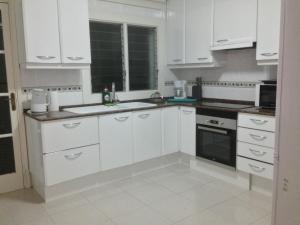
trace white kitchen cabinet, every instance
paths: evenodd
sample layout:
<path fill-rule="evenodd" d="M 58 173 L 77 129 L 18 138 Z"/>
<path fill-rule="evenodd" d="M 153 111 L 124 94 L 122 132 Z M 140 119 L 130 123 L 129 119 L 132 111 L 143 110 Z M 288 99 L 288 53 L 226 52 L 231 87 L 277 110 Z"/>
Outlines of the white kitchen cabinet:
<path fill-rule="evenodd" d="M 168 0 L 167 5 L 167 63 L 171 65 L 182 64 L 186 63 L 185 62 L 185 7 L 185 0 Z"/>
<path fill-rule="evenodd" d="M 53 63 L 61 63 L 60 50 L 59 29 L 58 25 L 58 21 L 57 0 L 23 0 L 22 2 L 24 31 L 25 45 L 26 63 Z"/>
<path fill-rule="evenodd" d="M 213 57 L 210 49 L 212 40 L 212 24 L 213 2 L 210 0 L 186 0 L 186 11 L 185 16 L 186 16 L 185 45 L 186 54 L 185 55 L 185 64 L 209 63 L 213 63 Z"/>
<path fill-rule="evenodd" d="M 165 155 L 177 152 L 179 151 L 179 108 L 177 107 L 169 107 L 171 108 L 166 108 L 162 110 L 163 136 L 163 154 Z"/>
<path fill-rule="evenodd" d="M 237 48 L 252 47 L 254 42 L 256 42 L 257 13 L 257 0 L 214 0 L 214 20 L 213 41 L 213 45 L 211 49 L 214 50 L 233 49 Z"/>
<path fill-rule="evenodd" d="M 72 63 L 70 64 L 78 63 L 82 63 L 87 64 L 91 63 L 90 42 L 89 29 L 88 0 L 58 0 L 59 18 L 60 37 L 61 49 L 61 53 L 62 63 Z"/>
<path fill-rule="evenodd" d="M 181 152 L 183 152 L 193 156 L 197 155 L 196 154 L 196 112 L 195 108 L 187 107 L 181 107 L 180 110 L 180 122 L 181 120 L 180 127 L 180 146 Z"/>
<path fill-rule="evenodd" d="M 106 170 L 115 168 L 120 167 L 131 164 L 133 161 L 133 146 L 132 123 L 132 113 L 123 113 L 119 114 L 113 114 L 99 117 L 99 129 L 100 151 L 101 169 Z"/>
<path fill-rule="evenodd" d="M 157 157 L 161 156 L 162 148 L 162 140 L 161 117 L 161 110 L 146 110 L 142 111 L 133 113 L 133 125 L 134 147 L 134 162 L 138 162 Z"/>
<path fill-rule="evenodd" d="M 257 35 L 257 52 L 256 59 L 258 60 L 258 64 L 265 64 L 263 65 L 269 64 L 269 65 L 278 63 L 279 55 L 279 50 L 280 28 L 281 0 L 258 0 L 258 12 Z"/>

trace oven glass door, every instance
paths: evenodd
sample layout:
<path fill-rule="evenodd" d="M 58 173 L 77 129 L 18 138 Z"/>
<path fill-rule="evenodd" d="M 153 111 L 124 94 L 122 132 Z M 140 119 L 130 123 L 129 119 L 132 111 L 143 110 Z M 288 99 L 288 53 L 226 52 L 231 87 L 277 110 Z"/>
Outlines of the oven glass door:
<path fill-rule="evenodd" d="M 212 127 L 205 126 L 197 124 L 197 138 L 196 142 L 197 148 L 197 156 L 201 157 L 218 162 L 224 164 L 234 167 L 236 166 L 236 131 L 234 130 L 221 129 Z"/>

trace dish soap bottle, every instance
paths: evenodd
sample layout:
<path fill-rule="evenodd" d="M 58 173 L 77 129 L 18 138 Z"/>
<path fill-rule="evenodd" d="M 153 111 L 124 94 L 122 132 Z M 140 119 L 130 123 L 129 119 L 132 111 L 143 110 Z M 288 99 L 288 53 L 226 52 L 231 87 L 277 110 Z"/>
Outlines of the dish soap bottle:
<path fill-rule="evenodd" d="M 110 103 L 110 93 L 107 87 L 105 87 L 103 92 L 102 95 L 102 102 L 104 105 Z"/>

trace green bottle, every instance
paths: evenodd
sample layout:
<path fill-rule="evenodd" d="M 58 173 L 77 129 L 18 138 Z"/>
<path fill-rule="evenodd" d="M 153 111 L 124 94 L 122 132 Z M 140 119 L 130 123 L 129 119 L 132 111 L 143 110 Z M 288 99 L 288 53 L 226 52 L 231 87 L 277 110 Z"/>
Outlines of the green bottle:
<path fill-rule="evenodd" d="M 110 93 L 107 87 L 105 87 L 103 92 L 102 93 L 102 102 L 103 104 L 107 104 L 110 103 Z"/>

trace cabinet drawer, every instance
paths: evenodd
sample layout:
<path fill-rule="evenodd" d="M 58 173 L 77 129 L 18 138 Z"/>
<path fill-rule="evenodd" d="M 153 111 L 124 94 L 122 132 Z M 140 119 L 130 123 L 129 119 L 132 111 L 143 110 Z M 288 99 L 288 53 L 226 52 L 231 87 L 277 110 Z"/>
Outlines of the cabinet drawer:
<path fill-rule="evenodd" d="M 249 158 L 265 162 L 273 164 L 274 160 L 274 149 L 270 148 L 262 147 L 263 146 L 254 145 L 242 142 L 238 142 L 237 147 L 237 153 L 239 156 L 243 156 Z"/>
<path fill-rule="evenodd" d="M 43 152 L 47 153 L 74 148 L 91 145 L 99 143 L 98 138 L 98 117 L 89 117 L 87 118 L 74 119 L 68 120 L 58 121 L 52 122 L 42 123 L 41 129 L 43 142 Z"/>
<path fill-rule="evenodd" d="M 244 172 L 259 176 L 269 179 L 273 179 L 273 165 L 272 165 L 265 163 L 260 162 L 253 160 L 248 159 L 241 157 L 237 157 L 237 169 Z"/>
<path fill-rule="evenodd" d="M 262 146 L 273 148 L 275 147 L 275 133 L 271 132 L 257 130 L 244 128 L 239 127 L 238 130 L 238 141 L 246 142 L 249 143 Z"/>
<path fill-rule="evenodd" d="M 250 114 L 246 114 L 240 113 L 238 119 L 238 126 L 249 128 L 257 129 L 262 130 L 275 132 L 275 117 L 267 116 L 256 115 Z"/>
<path fill-rule="evenodd" d="M 92 145 L 94 146 L 89 146 L 76 149 L 69 150 L 52 153 L 46 154 L 43 156 L 44 162 L 45 174 L 45 178 L 46 186 L 50 186 L 66 181 L 81 177 L 90 174 L 98 172 L 100 167 L 99 166 L 100 159 L 99 158 L 99 145 Z"/>

